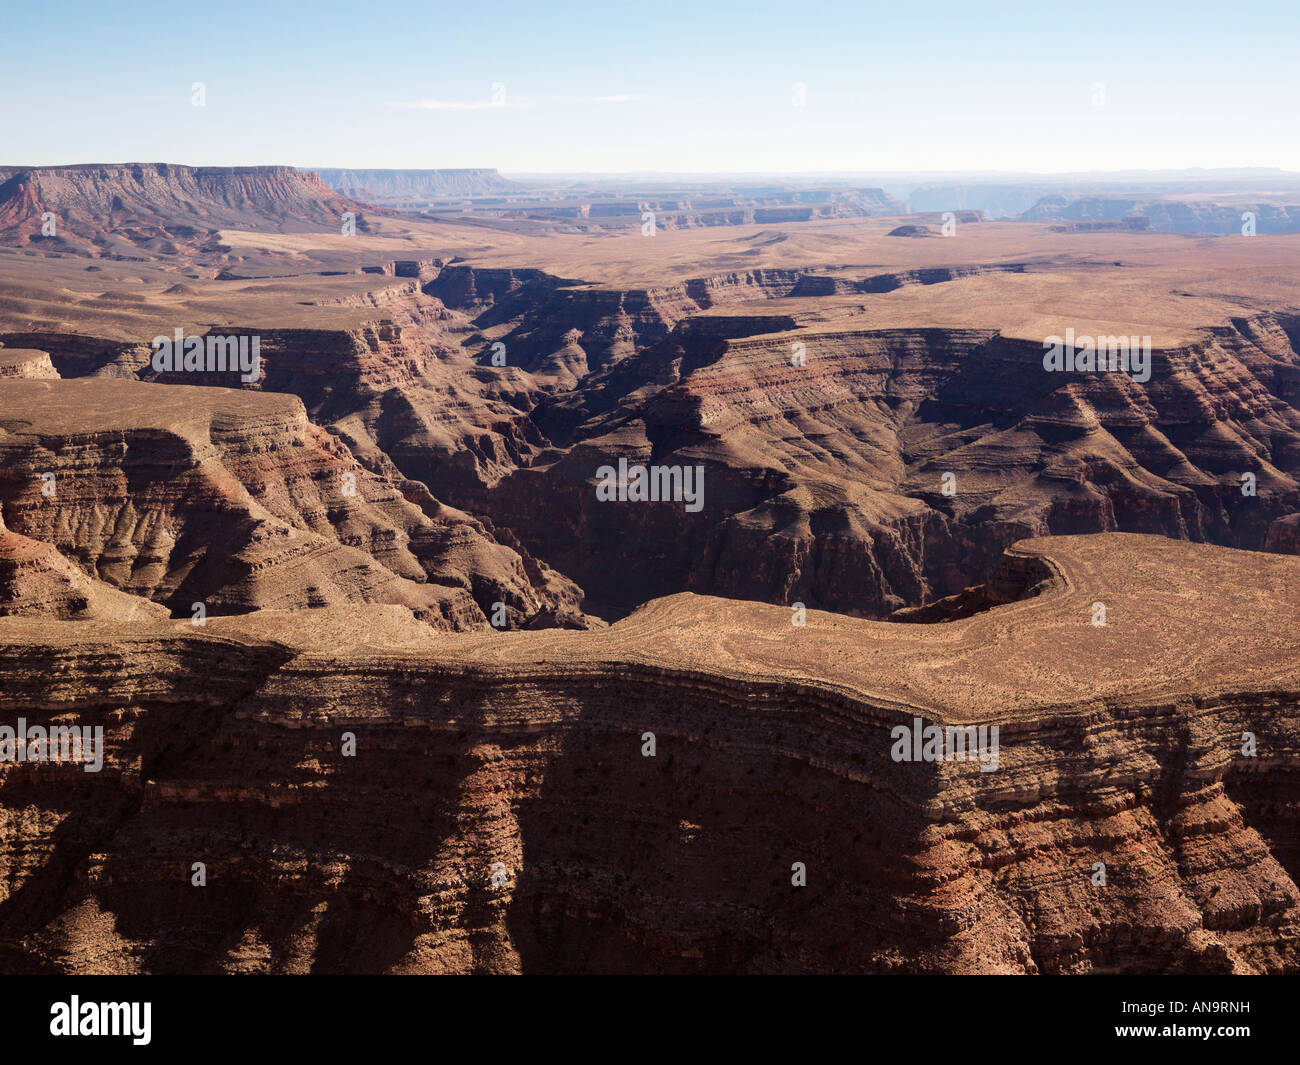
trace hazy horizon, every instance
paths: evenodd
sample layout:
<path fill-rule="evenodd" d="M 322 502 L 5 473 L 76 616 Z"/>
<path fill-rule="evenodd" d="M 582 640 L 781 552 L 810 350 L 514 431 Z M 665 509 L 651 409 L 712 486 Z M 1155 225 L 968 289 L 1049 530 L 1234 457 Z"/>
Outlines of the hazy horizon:
<path fill-rule="evenodd" d="M 555 178 L 572 179 L 614 179 L 643 178 L 697 181 L 715 179 L 769 179 L 796 182 L 802 180 L 855 181 L 874 178 L 943 180 L 978 179 L 1007 183 L 1051 180 L 1132 182 L 1147 179 L 1163 181 L 1300 179 L 1300 171 L 1276 167 L 1237 166 L 1075 171 L 968 170 L 835 170 L 813 171 L 734 170 L 709 171 L 673 170 L 584 170 L 532 171 L 510 170 L 490 164 L 456 167 L 390 167 L 348 162 L 305 164 L 281 161 L 228 163 L 190 162 L 164 158 L 134 159 L 78 159 L 31 163 L 0 162 L 0 169 L 46 169 L 94 166 L 174 165 L 198 168 L 241 168 L 287 166 L 300 171 L 345 170 L 370 171 L 496 171 L 504 177 L 523 180 Z"/>

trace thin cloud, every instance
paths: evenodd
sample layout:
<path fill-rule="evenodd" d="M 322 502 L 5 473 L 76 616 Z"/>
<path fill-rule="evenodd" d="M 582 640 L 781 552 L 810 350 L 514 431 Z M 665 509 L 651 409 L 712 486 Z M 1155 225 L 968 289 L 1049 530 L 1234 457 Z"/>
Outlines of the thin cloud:
<path fill-rule="evenodd" d="M 531 106 L 528 102 L 510 100 L 499 102 L 489 100 L 471 101 L 453 101 L 429 99 L 415 101 L 403 101 L 389 102 L 385 105 L 394 108 L 461 112 L 494 109 L 522 108 Z"/>
<path fill-rule="evenodd" d="M 643 94 L 616 94 L 599 96 L 566 98 L 565 102 L 588 103 L 609 103 L 613 104 L 632 103 L 664 103 L 664 98 L 656 96 Z"/>
<path fill-rule="evenodd" d="M 429 99 L 387 102 L 386 106 L 393 108 L 456 112 L 468 112 L 493 109 L 517 109 L 533 107 L 537 104 L 533 100 L 509 98 L 498 103 L 488 100 L 470 100 L 466 101 Z M 550 96 L 545 99 L 544 104 L 574 105 L 634 104 L 638 103 L 653 104 L 665 102 L 664 98 L 652 95 L 628 93 L 584 96 Z"/>

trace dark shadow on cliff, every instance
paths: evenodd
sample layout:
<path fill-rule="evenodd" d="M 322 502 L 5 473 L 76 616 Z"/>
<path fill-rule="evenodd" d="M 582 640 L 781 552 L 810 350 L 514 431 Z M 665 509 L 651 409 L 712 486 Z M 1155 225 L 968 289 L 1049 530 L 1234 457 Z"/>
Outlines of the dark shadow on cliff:
<path fill-rule="evenodd" d="M 606 679 L 584 701 L 537 793 L 518 805 L 524 862 L 505 923 L 526 973 L 732 973 L 881 970 L 889 967 L 884 955 L 909 938 L 918 949 L 938 931 L 906 915 L 896 900 L 911 889 L 912 857 L 922 825 L 892 794 L 893 788 L 932 788 L 934 767 L 891 763 L 873 728 L 865 744 L 837 728 L 836 709 L 809 693 L 807 702 L 760 710 L 740 692 L 728 696 L 645 676 Z M 645 732 L 655 733 L 655 756 L 642 755 Z M 795 863 L 803 863 L 807 886 L 794 886 Z"/>

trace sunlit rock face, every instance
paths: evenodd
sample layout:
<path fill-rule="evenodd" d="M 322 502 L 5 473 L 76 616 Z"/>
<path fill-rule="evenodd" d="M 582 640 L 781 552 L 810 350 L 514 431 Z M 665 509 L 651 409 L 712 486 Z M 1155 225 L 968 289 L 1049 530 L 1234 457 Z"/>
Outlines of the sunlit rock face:
<path fill-rule="evenodd" d="M 14 763 L 0 768 L 5 825 L 0 930 L 8 971 L 471 972 L 614 971 L 643 972 L 1278 972 L 1296 969 L 1300 912 L 1292 787 L 1300 734 L 1298 559 L 1107 533 L 1026 541 L 1010 549 L 989 605 L 941 624 L 887 624 L 780 607 L 684 594 L 653 602 L 607 630 L 438 637 L 395 605 L 259 612 L 197 627 L 184 620 L 91 625 L 31 617 L 0 619 L 4 718 L 103 726 L 103 769 Z M 930 740 L 969 729 L 969 746 Z"/>
<path fill-rule="evenodd" d="M 1295 972 L 1298 967 L 1296 808 L 1300 617 L 1300 260 L 1288 235 L 1197 241 L 1101 217 L 991 223 L 973 209 L 912 215 L 877 189 L 764 186 L 545 196 L 488 172 L 311 175 L 293 169 L 137 165 L 0 169 L 0 972 Z M 178 337 L 258 356 L 236 370 L 161 354 Z M 1078 337 L 1134 354 L 1142 365 L 1099 368 L 1076 351 Z M 73 731 L 94 741 L 67 757 L 49 739 Z"/>

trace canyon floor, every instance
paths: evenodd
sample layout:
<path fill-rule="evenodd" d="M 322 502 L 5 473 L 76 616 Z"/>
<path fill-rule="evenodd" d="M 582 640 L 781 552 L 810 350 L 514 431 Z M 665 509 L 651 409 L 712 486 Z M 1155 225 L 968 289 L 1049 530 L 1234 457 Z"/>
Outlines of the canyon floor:
<path fill-rule="evenodd" d="M 1283 973 L 1300 967 L 1300 233 L 1207 237 L 1137 228 L 987 220 L 977 211 L 912 215 L 880 189 L 772 193 L 703 210 L 698 188 L 640 210 L 563 200 L 506 210 L 491 172 L 460 172 L 456 182 L 482 211 L 411 211 L 407 184 L 376 206 L 359 199 L 387 172 L 304 172 L 133 164 L 0 171 L 0 972 L 572 972 Z M 102 728 L 102 766 L 8 756 L 3 726 Z M 1047 367 L 1050 337 L 1141 351 L 1130 372 Z M 683 490 L 658 501 L 602 492 L 607 470 L 644 470 Z M 214 339 L 233 364 L 159 356 L 160 339 Z M 977 741 L 980 756 L 945 758 L 924 746 L 931 735 Z"/>

